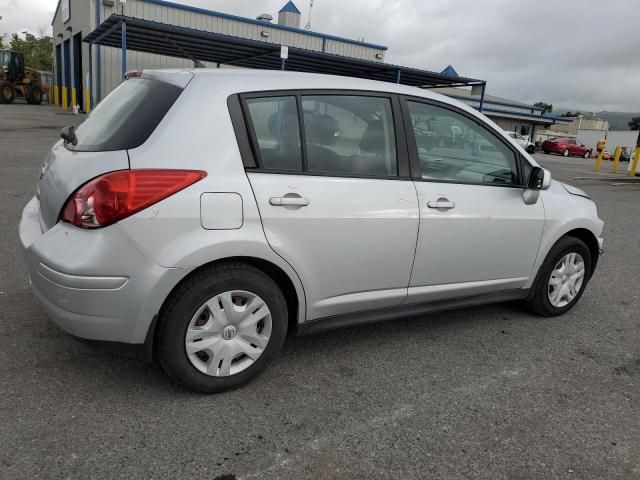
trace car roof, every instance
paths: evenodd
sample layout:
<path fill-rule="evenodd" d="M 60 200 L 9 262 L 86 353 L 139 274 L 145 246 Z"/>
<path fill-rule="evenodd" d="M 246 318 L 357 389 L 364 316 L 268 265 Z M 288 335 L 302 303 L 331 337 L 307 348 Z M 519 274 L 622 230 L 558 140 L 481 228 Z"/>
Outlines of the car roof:
<path fill-rule="evenodd" d="M 197 77 L 209 79 L 215 82 L 217 87 L 233 93 L 279 90 L 324 89 L 358 90 L 402 94 L 436 100 L 454 105 L 471 112 L 477 116 L 478 112 L 469 106 L 454 99 L 427 89 L 379 81 L 332 75 L 298 72 L 288 72 L 284 71 L 235 68 L 195 68 L 191 69 L 178 69 L 144 70 L 144 73 L 159 77 L 166 75 L 190 73 Z"/>

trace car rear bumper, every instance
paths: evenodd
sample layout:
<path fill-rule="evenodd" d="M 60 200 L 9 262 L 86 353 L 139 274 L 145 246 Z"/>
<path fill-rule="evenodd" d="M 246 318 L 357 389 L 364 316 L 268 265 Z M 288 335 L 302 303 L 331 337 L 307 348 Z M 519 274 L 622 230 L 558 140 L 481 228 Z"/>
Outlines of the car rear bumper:
<path fill-rule="evenodd" d="M 60 222 L 44 233 L 40 227 L 38 202 L 34 197 L 24 209 L 20 225 L 19 234 L 32 288 L 50 318 L 64 330 L 79 337 L 96 340 L 130 343 L 143 343 L 151 321 L 174 286 L 188 273 L 190 269 L 164 268 L 152 260 L 117 224 L 100 230 L 86 230 Z"/>

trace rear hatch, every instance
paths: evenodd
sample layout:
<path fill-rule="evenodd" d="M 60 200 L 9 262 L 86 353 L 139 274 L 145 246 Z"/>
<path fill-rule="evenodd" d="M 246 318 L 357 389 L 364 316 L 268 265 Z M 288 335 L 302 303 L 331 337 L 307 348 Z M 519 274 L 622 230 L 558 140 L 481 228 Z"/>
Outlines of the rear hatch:
<path fill-rule="evenodd" d="M 61 210 L 72 193 L 89 180 L 105 173 L 130 168 L 127 150 L 140 146 L 148 139 L 182 92 L 193 76 L 190 72 L 152 72 L 125 81 L 107 96 L 75 131 L 76 142 L 59 141 L 52 147 L 43 164 L 36 192 L 40 207 L 41 225 L 43 232 L 57 223 Z"/>

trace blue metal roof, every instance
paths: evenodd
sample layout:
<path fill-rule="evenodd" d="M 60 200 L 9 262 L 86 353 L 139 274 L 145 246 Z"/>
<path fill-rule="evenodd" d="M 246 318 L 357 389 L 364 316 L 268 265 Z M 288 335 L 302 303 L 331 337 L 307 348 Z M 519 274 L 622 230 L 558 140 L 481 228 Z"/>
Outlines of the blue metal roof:
<path fill-rule="evenodd" d="M 131 17 L 113 14 L 82 40 L 86 42 L 122 49 L 121 23 L 126 23 L 126 49 L 131 50 L 202 61 L 233 65 L 241 67 L 263 69 L 280 69 L 282 65 L 279 44 L 243 38 Z M 365 60 L 289 46 L 289 57 L 286 62 L 286 71 L 321 73 L 368 79 L 421 87 L 465 86 L 485 84 L 482 80 L 444 75 L 439 73 L 370 60 Z"/>
<path fill-rule="evenodd" d="M 289 13 L 302 14 L 291 0 L 289 0 L 280 10 L 279 12 L 287 12 Z"/>
<path fill-rule="evenodd" d="M 451 66 L 453 65 L 448 65 L 441 73 L 444 75 L 458 77 L 459 75 L 456 70 Z"/>
<path fill-rule="evenodd" d="M 532 105 L 512 103 L 493 100 L 485 98 L 483 102 L 483 113 L 487 112 L 492 113 L 519 116 L 535 119 L 541 119 L 548 122 L 559 123 L 568 123 L 565 118 L 543 115 L 542 112 L 544 109 Z M 454 94 L 444 93 L 447 96 L 459 100 L 480 103 L 480 98 L 458 95 Z M 491 105 L 525 109 L 531 110 L 528 112 L 523 112 L 515 110 L 510 110 L 494 109 L 490 108 Z M 479 107 L 472 105 L 474 109 Z M 541 113 L 533 113 L 536 111 Z"/>

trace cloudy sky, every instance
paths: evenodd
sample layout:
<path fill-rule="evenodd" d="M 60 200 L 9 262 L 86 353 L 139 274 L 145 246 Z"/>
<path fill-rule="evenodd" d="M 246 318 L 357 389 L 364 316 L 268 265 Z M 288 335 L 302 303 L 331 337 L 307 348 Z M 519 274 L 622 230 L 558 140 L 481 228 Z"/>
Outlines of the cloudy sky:
<path fill-rule="evenodd" d="M 313 30 L 354 38 L 389 46 L 386 62 L 439 71 L 451 63 L 460 75 L 488 80 L 488 93 L 529 102 L 541 100 L 560 106 L 588 111 L 640 111 L 640 4 L 638 0 L 540 0 L 534 1 L 486 0 L 315 0 L 312 17 Z M 0 0 L 0 33 L 27 30 L 35 31 L 49 25 L 58 0 Z M 249 17 L 265 12 L 275 16 L 285 0 L 182 0 L 182 3 Z M 303 26 L 307 21 L 309 0 L 294 0 L 303 14 Z"/>

